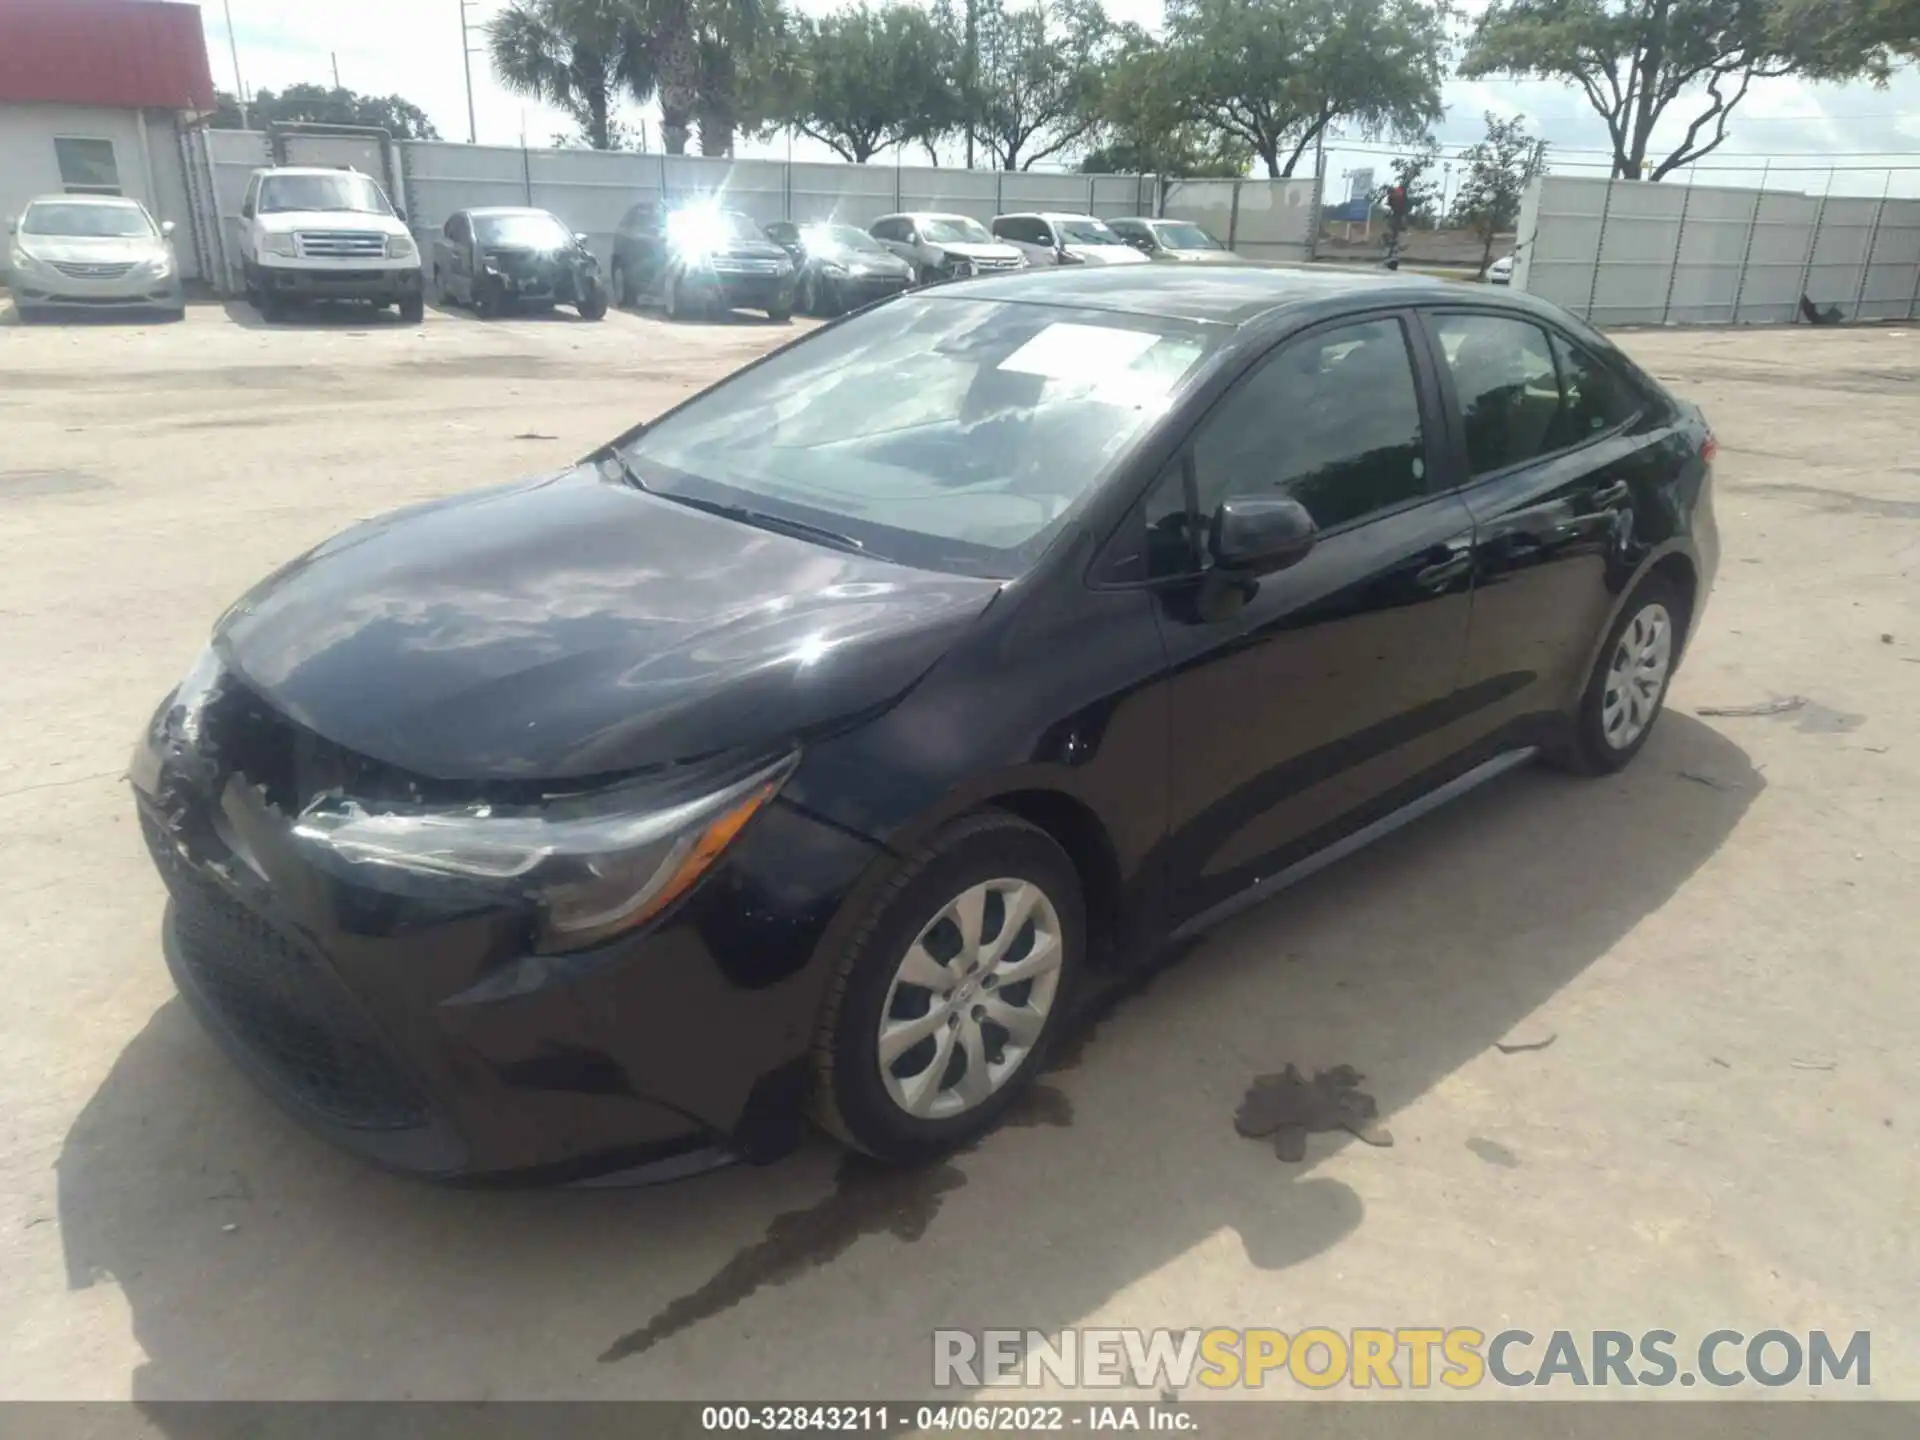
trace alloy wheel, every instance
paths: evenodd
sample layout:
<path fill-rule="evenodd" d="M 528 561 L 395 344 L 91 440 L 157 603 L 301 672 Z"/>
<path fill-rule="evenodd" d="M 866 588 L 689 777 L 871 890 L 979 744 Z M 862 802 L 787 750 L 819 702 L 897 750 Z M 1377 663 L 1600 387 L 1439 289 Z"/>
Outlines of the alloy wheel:
<path fill-rule="evenodd" d="M 1631 747 L 1651 723 L 1658 709 L 1671 668 L 1673 632 L 1672 618 L 1664 605 L 1655 601 L 1641 608 L 1621 633 L 1609 664 L 1602 700 L 1601 729 L 1608 745 L 1618 751 Z"/>
<path fill-rule="evenodd" d="M 974 1109 L 1006 1085 L 1025 1063 L 1041 1037 L 1058 992 L 1064 950 L 1060 918 L 1046 892 L 1029 880 L 998 878 L 974 884 L 953 897 L 922 929 L 896 966 L 879 1022 L 876 1054 L 889 1098 L 906 1114 L 923 1119 L 945 1119 Z"/>

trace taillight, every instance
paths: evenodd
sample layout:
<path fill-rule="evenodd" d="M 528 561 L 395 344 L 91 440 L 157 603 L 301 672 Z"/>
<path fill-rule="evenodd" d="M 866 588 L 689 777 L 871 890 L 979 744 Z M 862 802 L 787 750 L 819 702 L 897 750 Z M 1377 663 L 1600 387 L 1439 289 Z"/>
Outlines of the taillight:
<path fill-rule="evenodd" d="M 1719 450 L 1718 440 L 1710 433 L 1702 441 L 1700 448 L 1700 458 L 1706 464 L 1711 465 L 1717 457 Z"/>

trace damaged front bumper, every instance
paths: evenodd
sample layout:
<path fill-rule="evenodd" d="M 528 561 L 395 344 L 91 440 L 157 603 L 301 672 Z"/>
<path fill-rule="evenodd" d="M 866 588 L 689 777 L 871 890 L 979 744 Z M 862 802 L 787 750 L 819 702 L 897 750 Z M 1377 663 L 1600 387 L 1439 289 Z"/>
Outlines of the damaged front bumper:
<path fill-rule="evenodd" d="M 283 1108 L 333 1142 L 389 1168 L 442 1178 L 514 1178 L 553 1182 L 632 1171 L 636 1179 L 663 1179 L 739 1158 L 763 1162 L 789 1150 L 800 1135 L 813 1027 L 824 987 L 828 931 L 845 897 L 880 852 L 778 800 L 766 805 L 710 874 L 652 926 L 594 948 L 553 955 L 533 952 L 536 918 L 518 896 L 398 883 L 371 868 L 330 865 L 295 834 L 294 818 L 314 796 L 461 788 L 394 772 L 297 727 L 210 656 L 152 719 L 130 765 L 143 834 L 169 893 L 165 954 L 183 995 L 234 1060 Z"/>

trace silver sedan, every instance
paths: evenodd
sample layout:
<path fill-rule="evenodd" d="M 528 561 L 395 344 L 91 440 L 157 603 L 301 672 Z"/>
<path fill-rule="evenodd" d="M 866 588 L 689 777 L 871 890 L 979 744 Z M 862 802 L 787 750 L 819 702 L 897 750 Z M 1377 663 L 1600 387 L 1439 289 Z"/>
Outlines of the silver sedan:
<path fill-rule="evenodd" d="M 120 197 L 52 194 L 34 199 L 17 219 L 9 222 L 9 282 L 19 319 L 26 324 L 56 310 L 150 309 L 164 311 L 178 319 L 184 312 L 184 299 L 178 266 L 170 241 L 173 223 L 158 225 L 140 202 Z"/>

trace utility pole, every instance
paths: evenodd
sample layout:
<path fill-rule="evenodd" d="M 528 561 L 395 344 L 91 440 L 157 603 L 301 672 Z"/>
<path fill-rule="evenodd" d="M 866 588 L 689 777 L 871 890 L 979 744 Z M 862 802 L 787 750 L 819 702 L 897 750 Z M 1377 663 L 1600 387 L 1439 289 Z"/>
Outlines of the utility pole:
<path fill-rule="evenodd" d="M 337 52 L 330 52 L 330 57 L 334 87 L 336 91 L 342 88 L 339 73 L 337 58 Z"/>
<path fill-rule="evenodd" d="M 468 9 L 473 0 L 458 0 L 467 105 L 469 117 L 469 144 L 477 144 L 477 139 L 471 61 L 473 51 L 469 36 Z"/>
<path fill-rule="evenodd" d="M 251 128 L 249 124 L 245 85 L 240 72 L 237 49 L 237 39 L 235 35 L 231 13 L 231 0 L 223 0 L 223 9 L 230 42 L 230 50 L 235 75 L 236 97 L 239 113 L 240 125 L 243 130 Z"/>

